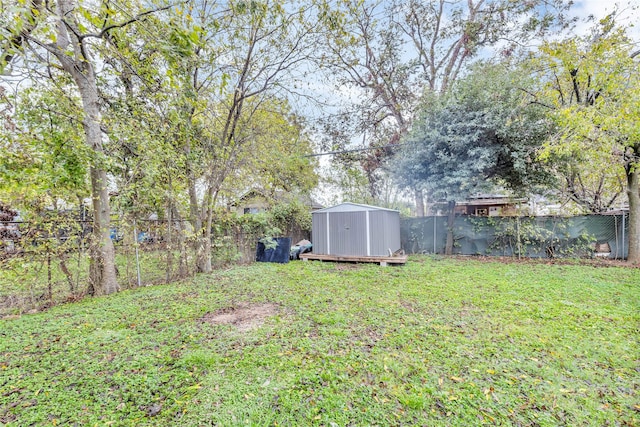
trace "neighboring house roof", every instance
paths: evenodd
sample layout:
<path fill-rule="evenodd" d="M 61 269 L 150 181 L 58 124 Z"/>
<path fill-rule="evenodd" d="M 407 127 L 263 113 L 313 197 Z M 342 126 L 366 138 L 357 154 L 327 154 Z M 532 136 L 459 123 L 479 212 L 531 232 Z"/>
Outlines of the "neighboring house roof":
<path fill-rule="evenodd" d="M 262 198 L 266 200 L 270 199 L 265 195 L 265 194 L 258 190 L 253 189 L 253 190 L 248 191 L 241 196 L 235 200 L 231 201 L 229 204 L 229 206 L 233 207 L 237 206 L 250 199 L 257 198 Z"/>
<path fill-rule="evenodd" d="M 316 211 L 324 209 L 324 205 L 321 204 L 317 202 L 312 199 L 311 200 L 311 209 L 314 211 Z"/>
<path fill-rule="evenodd" d="M 265 193 L 258 189 L 252 189 L 243 194 L 242 196 L 228 203 L 228 207 L 238 207 L 243 205 L 247 202 L 254 202 L 259 199 L 260 199 L 268 203 L 272 202 L 287 200 L 287 196 L 291 195 L 283 191 L 276 191 L 275 197 L 270 197 Z M 310 207 L 313 211 L 324 208 L 324 206 L 318 203 L 309 197 L 307 196 L 299 196 L 301 202 L 305 205 Z"/>
<path fill-rule="evenodd" d="M 485 198 L 469 199 L 465 201 L 461 202 L 457 202 L 456 205 L 461 206 L 466 206 L 470 205 L 477 206 L 482 206 L 509 205 L 513 205 L 522 203 L 526 203 L 528 200 L 524 198 L 494 197 L 492 198 Z"/>
<path fill-rule="evenodd" d="M 400 212 L 397 210 L 391 209 L 368 205 L 346 202 L 338 205 L 317 210 L 313 213 L 334 212 L 351 212 L 374 211 L 383 211 Z"/>

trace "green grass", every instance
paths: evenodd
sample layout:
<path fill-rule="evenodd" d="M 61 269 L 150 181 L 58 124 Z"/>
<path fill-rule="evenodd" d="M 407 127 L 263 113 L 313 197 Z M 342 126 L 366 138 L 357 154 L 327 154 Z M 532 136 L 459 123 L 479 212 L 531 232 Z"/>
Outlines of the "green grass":
<path fill-rule="evenodd" d="M 59 258 L 55 253 L 51 258 L 50 264 L 47 263 L 46 253 L 30 253 L 6 259 L 0 259 L 0 317 L 38 311 L 44 308 L 71 300 L 86 293 L 89 268 L 89 259 L 86 253 L 73 252 L 67 255 L 66 264 L 72 279 L 73 288 L 61 268 Z M 138 261 L 140 269 L 140 280 L 143 286 L 167 282 L 167 251 L 150 245 L 142 245 L 138 254 Z M 129 289 L 137 286 L 136 256 L 133 248 L 116 245 L 116 262 L 118 279 L 121 289 Z M 183 265 L 183 275 L 192 275 L 195 270 L 194 255 L 190 252 L 186 254 L 188 265 Z M 171 268 L 172 277 L 180 277 L 179 252 L 174 250 Z"/>
<path fill-rule="evenodd" d="M 640 270 L 571 265 L 517 264 L 413 256 L 405 267 L 322 263 L 256 264 L 195 278 L 178 284 L 142 288 L 53 308 L 47 312 L 0 320 L 0 425 L 182 425 L 326 425 L 526 425 L 640 425 Z M 203 322 L 203 315 L 244 303 L 267 303 L 277 304 L 279 310 L 258 328 L 243 332 L 232 326 Z"/>

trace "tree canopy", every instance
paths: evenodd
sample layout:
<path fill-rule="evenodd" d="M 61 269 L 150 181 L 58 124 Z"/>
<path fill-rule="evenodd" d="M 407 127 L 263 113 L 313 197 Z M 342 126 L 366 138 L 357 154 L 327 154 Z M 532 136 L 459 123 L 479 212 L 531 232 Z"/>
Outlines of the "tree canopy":
<path fill-rule="evenodd" d="M 511 55 L 518 47 L 551 31 L 564 27 L 569 23 L 565 15 L 567 3 L 557 1 L 529 1 L 525 2 L 497 0 L 485 1 L 428 1 L 402 0 L 365 2 L 345 0 L 337 2 L 330 15 L 339 24 L 331 28 L 327 41 L 330 70 L 340 88 L 357 95 L 346 101 L 338 120 L 332 120 L 340 127 L 334 132 L 333 149 L 353 141 L 355 135 L 365 146 L 382 147 L 398 143 L 412 127 L 413 120 L 418 117 L 423 95 L 429 98 L 447 93 L 456 81 L 481 54 L 499 52 L 505 56 Z M 386 149 L 366 151 L 359 161 L 369 182 L 369 188 L 373 199 L 378 195 L 380 182 L 384 180 L 384 161 L 389 154 Z M 422 193 L 416 188 L 416 205 L 420 215 Z"/>
<path fill-rule="evenodd" d="M 315 48 L 318 15 L 314 2 L 299 4 L 280 0 L 143 4 L 61 0 L 55 3 L 9 1 L 0 14 L 0 69 L 10 88 L 19 72 L 30 83 L 17 86 L 17 96 L 3 95 L 2 119 L 5 124 L 1 139 L 9 155 L 2 158 L 3 192 L 49 194 L 54 203 L 58 197 L 92 200 L 93 231 L 90 293 L 109 293 L 118 290 L 110 228 L 114 202 L 121 216 L 163 211 L 189 219 L 196 235 L 199 270 L 211 270 L 211 229 L 219 199 L 259 182 L 271 191 L 281 188 L 287 191 L 309 192 L 316 181 L 308 136 L 303 119 L 289 108 L 288 97 L 295 95 L 294 80 Z"/>
<path fill-rule="evenodd" d="M 509 189 L 516 193 L 525 193 L 541 185 L 549 184 L 553 177 L 537 159 L 538 153 L 553 127 L 552 121 L 548 120 L 544 107 L 528 102 L 527 95 L 521 88 L 524 81 L 520 75 L 502 65 L 485 64 L 475 68 L 472 73 L 458 83 L 448 97 L 426 98 L 420 117 L 415 121 L 412 130 L 399 149 L 393 165 L 397 179 L 404 185 L 424 187 L 434 200 L 460 200 L 479 192 L 489 192 L 496 187 Z"/>
<path fill-rule="evenodd" d="M 640 262 L 640 191 L 638 169 L 640 154 L 640 122 L 638 118 L 640 111 L 640 92 L 639 51 L 636 44 L 627 36 L 627 29 L 618 25 L 614 13 L 597 22 L 589 35 L 565 40 L 544 43 L 533 60 L 539 67 L 540 73 L 539 78 L 545 88 L 539 92 L 537 100 L 546 104 L 560 131 L 549 139 L 546 145 L 545 158 L 554 158 L 562 164 L 569 193 L 574 200 L 587 206 L 593 211 L 602 211 L 612 207 L 617 200 L 622 187 L 626 189 L 630 215 L 630 233 L 629 259 L 634 262 Z"/>

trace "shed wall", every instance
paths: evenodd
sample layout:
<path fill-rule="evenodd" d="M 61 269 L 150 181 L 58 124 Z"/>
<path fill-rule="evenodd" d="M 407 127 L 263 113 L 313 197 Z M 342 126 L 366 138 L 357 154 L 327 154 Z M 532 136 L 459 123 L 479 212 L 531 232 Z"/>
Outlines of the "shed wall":
<path fill-rule="evenodd" d="M 329 250 L 327 238 L 327 218 L 328 213 L 312 213 L 312 236 L 313 252 L 319 254 L 329 254 Z"/>
<path fill-rule="evenodd" d="M 397 212 L 385 211 L 369 211 L 370 256 L 389 256 L 389 250 L 394 253 L 401 248 L 400 235 L 400 228 L 399 215 Z"/>
<path fill-rule="evenodd" d="M 401 244 L 400 223 L 400 216 L 399 212 L 389 212 L 389 219 L 387 223 L 388 243 L 388 247 L 394 252 L 401 250 L 402 246 Z"/>
<path fill-rule="evenodd" d="M 367 211 L 351 211 L 313 212 L 312 217 L 312 232 L 313 252 L 317 254 L 351 256 L 387 256 L 390 249 L 393 253 L 401 248 L 399 212 L 384 210 L 369 210 Z M 369 231 L 367 234 L 367 217 L 368 216 Z"/>

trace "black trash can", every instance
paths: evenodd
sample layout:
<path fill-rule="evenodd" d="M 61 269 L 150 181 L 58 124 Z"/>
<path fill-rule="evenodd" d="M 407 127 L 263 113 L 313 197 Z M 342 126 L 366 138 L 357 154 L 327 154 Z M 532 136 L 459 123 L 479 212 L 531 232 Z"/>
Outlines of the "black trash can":
<path fill-rule="evenodd" d="M 289 263 L 289 258 L 291 246 L 291 237 L 280 237 L 271 239 L 276 242 L 274 248 L 272 244 L 266 244 L 258 240 L 256 254 L 256 262 Z"/>

